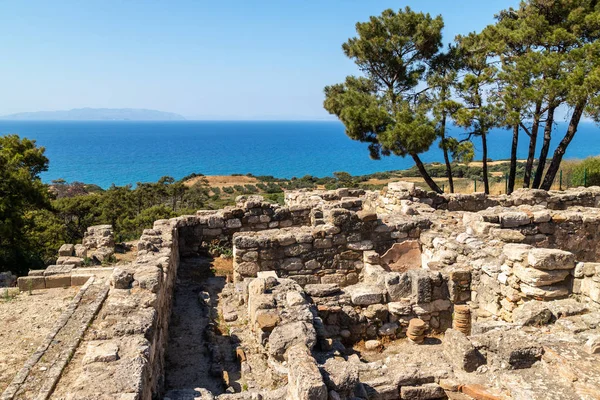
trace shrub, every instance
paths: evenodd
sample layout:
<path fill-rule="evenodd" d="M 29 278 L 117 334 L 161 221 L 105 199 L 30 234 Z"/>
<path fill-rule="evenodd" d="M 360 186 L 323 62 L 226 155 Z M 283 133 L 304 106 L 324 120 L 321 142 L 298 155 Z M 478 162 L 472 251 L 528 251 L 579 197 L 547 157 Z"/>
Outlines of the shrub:
<path fill-rule="evenodd" d="M 571 184 L 574 186 L 600 186 L 600 157 L 590 157 L 585 159 L 579 164 L 575 166 L 571 175 Z M 587 179 L 584 177 L 587 173 Z"/>

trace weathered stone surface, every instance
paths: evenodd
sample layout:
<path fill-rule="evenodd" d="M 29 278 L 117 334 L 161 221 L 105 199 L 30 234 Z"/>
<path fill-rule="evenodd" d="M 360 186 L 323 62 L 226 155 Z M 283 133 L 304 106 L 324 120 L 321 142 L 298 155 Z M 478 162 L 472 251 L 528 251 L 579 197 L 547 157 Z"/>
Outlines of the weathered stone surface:
<path fill-rule="evenodd" d="M 514 274 L 523 282 L 528 285 L 537 287 L 541 286 L 545 286 L 564 281 L 566 277 L 571 273 L 567 270 L 543 270 L 524 266 L 518 262 L 513 268 Z"/>
<path fill-rule="evenodd" d="M 59 256 L 64 256 L 69 257 L 74 255 L 75 246 L 72 244 L 64 244 L 59 248 L 58 253 Z"/>
<path fill-rule="evenodd" d="M 334 295 L 341 291 L 339 285 L 335 284 L 308 284 L 304 286 L 304 290 L 307 294 L 311 296 L 322 297 Z"/>
<path fill-rule="evenodd" d="M 302 344 L 311 349 L 316 344 L 316 332 L 312 324 L 302 321 L 276 326 L 269 337 L 269 353 L 277 359 L 282 359 L 287 349 L 298 344 Z"/>
<path fill-rule="evenodd" d="M 461 369 L 467 372 L 472 372 L 485 363 L 485 359 L 481 353 L 477 350 L 466 336 L 462 333 L 453 329 L 448 329 L 445 333 L 443 340 L 443 347 L 444 353 L 449 361 L 457 368 Z"/>
<path fill-rule="evenodd" d="M 524 212 L 507 212 L 500 215 L 500 223 L 503 228 L 513 228 L 518 227 L 524 225 L 528 225 L 530 222 L 530 218 L 528 214 Z"/>
<path fill-rule="evenodd" d="M 130 288 L 133 281 L 133 275 L 132 271 L 118 267 L 113 270 L 111 278 L 111 284 L 114 288 L 119 289 L 126 289 Z"/>
<path fill-rule="evenodd" d="M 286 353 L 286 357 L 288 361 L 288 386 L 287 399 L 292 400 L 327 400 L 328 395 L 328 391 L 317 365 L 308 348 L 303 345 L 296 345 L 289 348 Z"/>
<path fill-rule="evenodd" d="M 65 287 L 71 286 L 71 276 L 69 275 L 49 275 L 51 276 L 46 276 L 44 277 L 45 281 L 45 288 L 47 289 Z"/>
<path fill-rule="evenodd" d="M 530 267 L 545 270 L 555 270 L 559 269 L 568 270 L 575 268 L 575 258 L 573 254 L 563 250 L 543 248 L 534 248 L 529 251 L 527 260 Z"/>
<path fill-rule="evenodd" d="M 531 286 L 521 282 L 520 287 L 521 291 L 524 295 L 535 298 L 546 299 L 552 299 L 564 297 L 568 295 L 569 291 L 567 287 L 563 285 L 542 286 L 538 287 Z"/>
<path fill-rule="evenodd" d="M 84 365 L 97 362 L 101 362 L 105 363 L 112 362 L 118 360 L 118 355 L 119 347 L 117 343 L 113 341 L 91 341 L 87 343 L 87 347 L 85 355 L 82 361 Z"/>
<path fill-rule="evenodd" d="M 523 325 L 541 326 L 549 323 L 553 320 L 553 315 L 545 302 L 535 301 L 529 301 L 516 308 L 513 312 L 513 321 L 518 324 Z"/>
<path fill-rule="evenodd" d="M 434 383 L 430 383 L 419 386 L 402 386 L 400 391 L 400 395 L 401 399 L 406 400 L 427 400 L 447 398 L 444 389 L 438 385 Z"/>
<path fill-rule="evenodd" d="M 320 365 L 320 370 L 324 381 L 328 388 L 328 389 L 333 390 L 345 398 L 351 396 L 354 392 L 354 390 L 359 381 L 359 373 L 357 365 L 346 361 L 342 358 L 328 358 L 324 364 Z"/>
<path fill-rule="evenodd" d="M 31 290 L 37 290 L 46 288 L 45 284 L 45 280 L 44 276 L 28 276 L 24 277 L 19 277 L 17 281 L 18 283 L 19 290 L 25 292 Z"/>
<path fill-rule="evenodd" d="M 386 288 L 388 300 L 395 302 L 407 298 L 411 297 L 413 294 L 413 287 L 412 282 L 411 275 L 407 273 L 390 273 L 384 275 L 385 288 Z"/>
<path fill-rule="evenodd" d="M 351 300 L 354 305 L 367 306 L 373 304 L 381 303 L 383 300 L 383 291 L 379 288 L 375 286 L 362 284 L 358 284 L 356 285 L 345 287 L 345 291 L 350 294 Z"/>
<path fill-rule="evenodd" d="M 421 250 L 419 242 L 416 240 L 407 240 L 400 243 L 396 243 L 380 258 L 380 262 L 384 265 L 387 265 L 391 271 L 403 272 L 410 269 L 416 269 L 421 268 L 422 261 L 421 256 Z"/>
<path fill-rule="evenodd" d="M 533 247 L 526 244 L 511 243 L 505 245 L 502 250 L 507 259 L 513 261 L 522 261 L 526 260 L 529 252 Z"/>

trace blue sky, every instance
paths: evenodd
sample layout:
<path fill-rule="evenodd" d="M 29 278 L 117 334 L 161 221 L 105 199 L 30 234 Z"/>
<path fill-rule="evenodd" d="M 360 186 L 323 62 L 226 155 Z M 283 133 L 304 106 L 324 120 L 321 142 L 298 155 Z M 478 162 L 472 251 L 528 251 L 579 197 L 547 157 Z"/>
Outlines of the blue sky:
<path fill-rule="evenodd" d="M 58 110 L 83 107 L 148 108 L 179 113 L 191 119 L 328 119 L 328 115 L 322 108 L 323 86 L 343 81 L 346 75 L 356 73 L 353 63 L 342 54 L 341 44 L 354 34 L 354 24 L 388 8 L 399 9 L 407 5 L 416 10 L 443 15 L 445 23 L 444 38 L 448 43 L 458 34 L 480 29 L 493 21 L 493 15 L 501 9 L 518 5 L 518 0 L 432 0 L 410 1 L 359 0 L 309 0 L 203 1 L 183 0 L 161 1 L 72 0 L 30 1 L 7 0 L 0 3 L 0 115 L 27 111 Z"/>

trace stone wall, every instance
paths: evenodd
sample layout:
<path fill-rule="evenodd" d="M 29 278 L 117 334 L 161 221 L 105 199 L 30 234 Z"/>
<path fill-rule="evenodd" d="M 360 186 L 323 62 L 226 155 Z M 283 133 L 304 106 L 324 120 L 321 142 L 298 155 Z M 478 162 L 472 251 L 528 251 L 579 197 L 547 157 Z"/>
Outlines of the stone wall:
<path fill-rule="evenodd" d="M 547 191 L 532 189 L 518 189 L 510 195 L 487 195 L 482 192 L 467 194 L 438 194 L 430 191 L 426 191 L 409 182 L 392 182 L 381 192 L 367 192 L 365 196 L 368 207 L 381 213 L 387 213 L 400 212 L 404 208 L 415 203 L 422 203 L 437 209 L 442 209 L 452 211 L 466 211 L 475 212 L 498 206 L 505 207 L 514 207 L 522 205 L 539 206 L 553 210 L 563 210 L 575 206 L 596 208 L 600 206 L 600 187 L 574 188 L 567 191 Z"/>
<path fill-rule="evenodd" d="M 593 262 L 600 259 L 600 248 L 596 245 L 600 240 L 600 209 L 584 207 L 571 207 L 565 210 L 549 210 L 541 206 L 520 206 L 515 208 L 495 207 L 473 214 L 465 214 L 463 218 L 468 230 L 481 234 L 500 235 L 509 235 L 513 232 L 519 232 L 521 236 L 513 234 L 518 241 L 542 248 L 559 248 L 574 253 L 578 260 Z"/>
<path fill-rule="evenodd" d="M 401 216 L 382 220 L 377 218 L 376 214 L 365 212 L 356 212 L 339 208 L 323 210 L 313 210 L 313 225 L 309 226 L 269 230 L 257 232 L 240 232 L 235 234 L 233 239 L 234 251 L 234 278 L 238 281 L 247 277 L 255 277 L 258 271 L 276 271 L 278 276 L 292 278 L 302 285 L 313 283 L 334 283 L 344 287 L 358 282 L 358 275 L 363 267 L 363 252 L 374 250 L 380 253 L 387 251 L 393 244 L 408 238 L 418 238 L 422 229 L 426 229 L 430 225 L 426 218 Z"/>
<path fill-rule="evenodd" d="M 295 226 L 309 225 L 311 208 L 304 206 L 285 207 L 275 204 L 265 202 L 261 196 L 242 196 L 237 199 L 237 205 L 219 210 L 209 211 L 200 211 L 194 216 L 187 216 L 183 218 L 182 225 L 179 229 L 180 251 L 183 256 L 197 254 L 202 248 L 215 241 L 221 245 L 231 247 L 231 238 L 236 232 L 257 231 Z"/>

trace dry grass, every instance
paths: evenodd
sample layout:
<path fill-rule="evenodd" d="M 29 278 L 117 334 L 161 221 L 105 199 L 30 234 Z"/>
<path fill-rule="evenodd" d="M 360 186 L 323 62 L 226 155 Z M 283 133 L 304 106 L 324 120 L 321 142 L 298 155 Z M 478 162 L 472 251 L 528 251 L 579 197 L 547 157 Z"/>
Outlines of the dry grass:
<path fill-rule="evenodd" d="M 244 175 L 236 176 L 230 176 L 214 175 L 212 176 L 195 177 L 186 181 L 185 184 L 187 186 L 191 186 L 195 183 L 204 178 L 208 181 L 208 185 L 212 187 L 232 187 L 236 185 L 254 184 L 259 183 L 258 179 L 253 177 L 249 177 Z"/>

